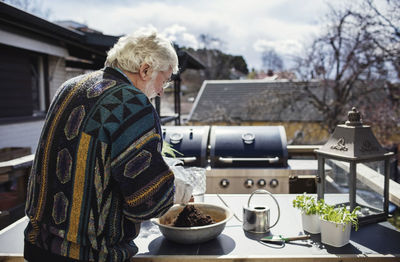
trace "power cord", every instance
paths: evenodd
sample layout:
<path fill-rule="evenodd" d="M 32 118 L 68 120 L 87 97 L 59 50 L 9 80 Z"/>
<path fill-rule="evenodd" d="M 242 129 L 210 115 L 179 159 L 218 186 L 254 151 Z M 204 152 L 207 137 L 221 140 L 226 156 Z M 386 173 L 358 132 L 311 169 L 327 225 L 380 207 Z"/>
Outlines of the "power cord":
<path fill-rule="evenodd" d="M 226 203 L 218 193 L 216 194 L 217 196 L 226 207 L 232 210 Z M 234 213 L 236 212 L 231 211 L 233 212 L 233 216 L 240 222 L 242 223 L 243 221 Z"/>

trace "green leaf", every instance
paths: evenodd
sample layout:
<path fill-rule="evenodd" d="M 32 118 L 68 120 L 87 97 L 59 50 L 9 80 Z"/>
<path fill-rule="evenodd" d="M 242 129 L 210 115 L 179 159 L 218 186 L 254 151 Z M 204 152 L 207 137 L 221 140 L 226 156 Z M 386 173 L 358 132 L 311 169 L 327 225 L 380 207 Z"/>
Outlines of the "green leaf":
<path fill-rule="evenodd" d="M 314 197 L 306 194 L 305 192 L 303 195 L 300 195 L 296 197 L 293 201 L 293 207 L 300 209 L 303 212 L 308 215 L 313 214 L 320 214 L 323 212 L 325 205 L 324 199 L 318 200 Z"/>
<path fill-rule="evenodd" d="M 163 141 L 163 146 L 161 154 L 165 157 L 169 155 L 171 157 L 175 158 L 176 156 L 176 154 L 183 156 L 184 155 L 180 152 L 176 150 L 172 147 L 172 145 L 165 141 Z"/>
<path fill-rule="evenodd" d="M 337 207 L 329 205 L 326 205 L 326 208 L 324 212 L 321 216 L 321 218 L 327 221 L 333 222 L 335 223 L 346 224 L 350 223 L 354 226 L 356 231 L 358 230 L 358 218 L 357 214 L 360 209 L 359 205 L 351 212 L 345 207 L 347 206 L 341 206 Z"/>

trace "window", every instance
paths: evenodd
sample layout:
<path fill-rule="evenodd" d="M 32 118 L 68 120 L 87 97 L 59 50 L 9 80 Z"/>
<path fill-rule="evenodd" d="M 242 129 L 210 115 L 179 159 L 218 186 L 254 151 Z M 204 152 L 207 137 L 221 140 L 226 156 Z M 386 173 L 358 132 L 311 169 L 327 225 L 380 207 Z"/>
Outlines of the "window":
<path fill-rule="evenodd" d="M 39 116 L 45 113 L 46 108 L 45 89 L 44 64 L 45 56 L 37 53 L 4 45 L 0 45 L 0 120 L 19 117 Z"/>

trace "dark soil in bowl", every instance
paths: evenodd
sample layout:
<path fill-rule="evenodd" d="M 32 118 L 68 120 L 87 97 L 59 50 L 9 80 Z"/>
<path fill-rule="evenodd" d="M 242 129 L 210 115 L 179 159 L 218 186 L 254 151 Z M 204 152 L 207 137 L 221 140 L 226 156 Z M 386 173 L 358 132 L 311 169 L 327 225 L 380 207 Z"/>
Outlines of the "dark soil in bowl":
<path fill-rule="evenodd" d="M 202 214 L 201 211 L 196 208 L 192 205 L 186 205 L 184 209 L 180 212 L 178 216 L 174 222 L 173 225 L 177 227 L 185 227 L 202 226 L 212 224 L 216 223 L 215 222 L 210 216 Z"/>

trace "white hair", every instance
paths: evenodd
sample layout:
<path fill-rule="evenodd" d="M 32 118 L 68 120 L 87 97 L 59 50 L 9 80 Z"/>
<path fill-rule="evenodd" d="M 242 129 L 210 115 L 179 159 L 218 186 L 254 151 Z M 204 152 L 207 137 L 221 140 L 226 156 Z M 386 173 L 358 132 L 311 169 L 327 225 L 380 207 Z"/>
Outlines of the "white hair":
<path fill-rule="evenodd" d="M 171 68 L 175 75 L 178 71 L 178 58 L 175 50 L 171 42 L 167 39 L 154 32 L 145 32 L 141 31 L 133 34 L 121 37 L 113 47 L 108 51 L 105 66 L 117 68 L 131 72 L 138 72 L 141 65 L 148 64 L 154 72 L 157 71 L 164 71 Z"/>

